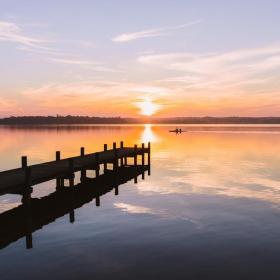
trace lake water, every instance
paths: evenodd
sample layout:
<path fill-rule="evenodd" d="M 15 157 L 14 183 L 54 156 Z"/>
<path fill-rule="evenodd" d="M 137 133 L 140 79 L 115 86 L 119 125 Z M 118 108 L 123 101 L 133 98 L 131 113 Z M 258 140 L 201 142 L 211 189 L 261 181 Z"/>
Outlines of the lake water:
<path fill-rule="evenodd" d="M 16 128 L 0 128 L 0 171 L 20 166 L 20 155 L 27 155 L 30 164 L 53 160 L 56 150 L 60 150 L 63 157 L 78 155 L 82 145 L 88 153 L 103 150 L 103 144 L 124 141 L 124 146 L 152 142 L 151 165 L 151 176 L 139 177 L 136 185 L 133 180 L 119 186 L 119 194 L 115 195 L 113 190 L 100 197 L 100 207 L 96 207 L 95 199 L 75 210 L 75 223 L 69 223 L 69 215 L 65 215 L 33 232 L 33 249 L 26 249 L 25 237 L 16 240 L 0 250 L 0 279 L 222 279 L 280 279 L 279 261 L 280 257 L 280 126 L 184 126 L 187 132 L 177 135 L 168 131 L 175 126 L 59 126 Z M 0 197 L 0 216 L 21 204 L 21 197 L 17 195 L 5 195 Z M 49 181 L 34 187 L 32 197 L 36 198 L 43 197 L 55 191 L 55 181 Z M 55 211 L 50 207 L 49 212 Z"/>

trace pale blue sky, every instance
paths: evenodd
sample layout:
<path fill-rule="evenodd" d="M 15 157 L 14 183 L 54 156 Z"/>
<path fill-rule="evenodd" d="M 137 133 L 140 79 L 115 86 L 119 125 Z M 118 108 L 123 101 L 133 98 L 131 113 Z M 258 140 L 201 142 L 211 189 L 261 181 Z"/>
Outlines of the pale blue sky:
<path fill-rule="evenodd" d="M 57 0 L 42 1 L 16 0 L 0 0 L 0 115 L 23 114 L 53 114 L 59 112 L 97 115 L 133 115 L 138 113 L 137 108 L 141 108 L 141 102 L 151 102 L 160 115 L 278 115 L 280 110 L 279 102 L 280 34 L 280 1 L 241 0 L 233 1 L 197 1 L 161 0 L 149 1 L 117 0 L 113 1 Z M 111 110 L 106 106 L 103 111 L 100 104 L 111 104 Z M 122 103 L 129 102 L 127 109 Z"/>

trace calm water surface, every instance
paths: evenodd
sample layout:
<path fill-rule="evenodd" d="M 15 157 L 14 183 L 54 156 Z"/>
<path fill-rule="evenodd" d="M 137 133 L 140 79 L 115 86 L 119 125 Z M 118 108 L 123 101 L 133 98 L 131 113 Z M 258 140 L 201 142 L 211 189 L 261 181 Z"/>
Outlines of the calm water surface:
<path fill-rule="evenodd" d="M 30 163 L 38 163 L 54 159 L 55 150 L 61 150 L 63 157 L 78 155 L 80 146 L 84 146 L 87 152 L 102 150 L 104 143 L 124 141 L 126 146 L 151 141 L 152 145 L 152 156 L 151 175 L 135 184 L 133 180 L 119 187 L 119 195 L 109 192 L 100 198 L 100 207 L 96 207 L 94 200 L 75 210 L 75 222 L 70 224 L 68 215 L 59 218 L 33 233 L 33 249 L 25 249 L 25 238 L 21 238 L 0 250 L 0 279 L 99 279 L 280 279 L 279 261 L 280 257 L 280 126 L 274 126 L 185 126 L 188 132 L 178 135 L 167 132 L 172 126 L 86 126 L 58 127 L 0 128 L 0 170 L 19 167 L 21 154 L 28 155 Z M 0 215 L 21 204 L 21 198 L 16 195 L 0 196 Z M 55 182 L 50 181 L 34 187 L 33 197 L 43 197 L 55 191 Z"/>

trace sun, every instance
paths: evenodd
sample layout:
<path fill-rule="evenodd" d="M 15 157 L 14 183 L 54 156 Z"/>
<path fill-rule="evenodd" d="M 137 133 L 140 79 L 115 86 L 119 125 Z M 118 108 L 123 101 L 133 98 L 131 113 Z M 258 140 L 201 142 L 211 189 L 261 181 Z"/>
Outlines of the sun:
<path fill-rule="evenodd" d="M 159 105 L 153 102 L 152 100 L 146 99 L 147 100 L 140 101 L 136 103 L 140 110 L 142 115 L 147 116 L 151 116 L 157 112 L 159 108 Z"/>

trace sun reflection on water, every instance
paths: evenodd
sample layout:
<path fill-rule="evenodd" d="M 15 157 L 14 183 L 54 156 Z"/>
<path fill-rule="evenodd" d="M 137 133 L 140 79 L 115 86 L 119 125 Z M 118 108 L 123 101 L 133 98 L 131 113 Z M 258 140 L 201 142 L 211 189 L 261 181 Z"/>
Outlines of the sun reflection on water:
<path fill-rule="evenodd" d="M 141 137 L 141 141 L 145 143 L 149 142 L 154 143 L 158 142 L 158 138 L 153 131 L 152 126 L 151 124 L 146 124 L 144 127 L 143 133 L 142 133 Z"/>

